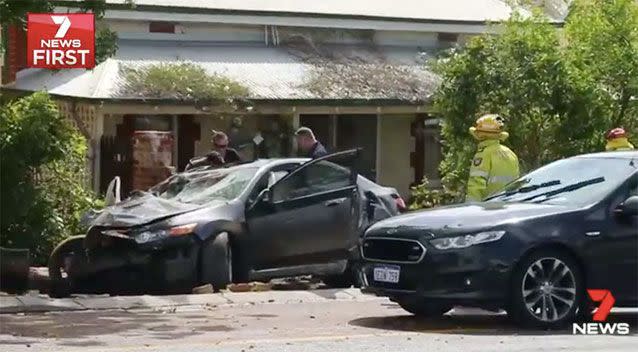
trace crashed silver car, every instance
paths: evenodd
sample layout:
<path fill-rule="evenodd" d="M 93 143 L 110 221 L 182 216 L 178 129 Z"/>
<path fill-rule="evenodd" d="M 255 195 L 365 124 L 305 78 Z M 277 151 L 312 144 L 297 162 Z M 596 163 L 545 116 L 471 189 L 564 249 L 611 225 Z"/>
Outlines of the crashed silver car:
<path fill-rule="evenodd" d="M 51 254 L 49 265 L 53 296 L 63 296 L 73 292 L 104 292 L 121 294 L 145 292 L 183 292 L 199 285 L 210 284 L 218 291 L 230 283 L 303 275 L 320 275 L 328 285 L 349 285 L 353 283 L 352 270 L 358 259 L 357 245 L 365 229 L 374 222 L 398 214 L 405 205 L 395 189 L 381 186 L 358 175 L 352 166 L 358 151 L 347 151 L 316 159 L 268 159 L 217 169 L 200 168 L 174 175 L 146 192 L 136 192 L 128 199 L 108 207 L 92 216 L 87 234 L 64 240 Z"/>

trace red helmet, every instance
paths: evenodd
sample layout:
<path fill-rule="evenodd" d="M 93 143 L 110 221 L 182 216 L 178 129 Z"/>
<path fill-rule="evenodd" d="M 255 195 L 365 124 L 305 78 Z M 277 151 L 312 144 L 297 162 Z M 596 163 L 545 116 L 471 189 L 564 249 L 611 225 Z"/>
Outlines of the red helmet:
<path fill-rule="evenodd" d="M 607 132 L 606 137 L 607 140 L 613 139 L 626 137 L 626 133 L 624 129 L 622 128 L 615 128 Z"/>

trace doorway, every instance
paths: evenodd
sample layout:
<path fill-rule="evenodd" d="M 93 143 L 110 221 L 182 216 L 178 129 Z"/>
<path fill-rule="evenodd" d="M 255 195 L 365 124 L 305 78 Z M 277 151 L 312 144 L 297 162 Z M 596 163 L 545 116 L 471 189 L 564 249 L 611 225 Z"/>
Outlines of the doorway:
<path fill-rule="evenodd" d="M 357 171 L 363 176 L 373 181 L 376 181 L 377 131 L 377 115 L 367 114 L 360 115 L 341 115 L 337 116 L 337 150 L 345 150 L 357 148 L 364 148 L 356 162 Z"/>

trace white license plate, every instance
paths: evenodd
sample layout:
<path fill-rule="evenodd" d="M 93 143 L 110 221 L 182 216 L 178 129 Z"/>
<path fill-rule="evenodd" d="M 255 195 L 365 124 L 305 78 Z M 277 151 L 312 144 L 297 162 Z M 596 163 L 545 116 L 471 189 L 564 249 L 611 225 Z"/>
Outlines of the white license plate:
<path fill-rule="evenodd" d="M 400 266 L 375 266 L 373 270 L 373 274 L 374 280 L 379 282 L 394 283 L 398 283 L 400 274 Z"/>

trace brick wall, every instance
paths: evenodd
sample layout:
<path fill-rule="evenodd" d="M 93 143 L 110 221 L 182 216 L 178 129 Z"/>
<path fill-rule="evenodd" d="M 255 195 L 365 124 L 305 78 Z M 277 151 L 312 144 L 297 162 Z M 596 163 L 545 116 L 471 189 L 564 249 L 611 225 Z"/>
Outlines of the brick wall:
<path fill-rule="evenodd" d="M 22 27 L 17 25 L 10 25 L 7 29 L 6 33 L 7 37 L 7 49 L 5 55 L 5 64 L 3 68 L 2 81 L 3 84 L 9 83 L 15 81 L 17 72 L 25 68 L 27 59 L 26 52 L 26 33 Z"/>

